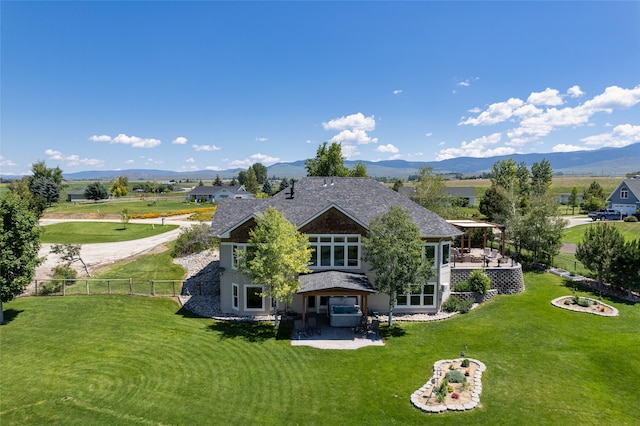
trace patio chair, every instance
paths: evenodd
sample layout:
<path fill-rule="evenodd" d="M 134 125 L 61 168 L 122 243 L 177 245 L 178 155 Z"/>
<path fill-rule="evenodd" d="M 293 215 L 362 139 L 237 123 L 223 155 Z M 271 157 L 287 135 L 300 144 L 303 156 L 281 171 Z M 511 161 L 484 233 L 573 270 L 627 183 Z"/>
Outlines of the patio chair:
<path fill-rule="evenodd" d="M 355 328 L 354 332 L 359 332 L 366 333 L 367 331 L 368 319 L 369 318 L 363 315 L 362 315 L 359 320 L 358 324 Z"/>
<path fill-rule="evenodd" d="M 314 333 L 314 332 L 318 334 L 318 335 L 322 335 L 321 330 L 317 323 L 316 317 L 312 316 L 307 319 L 307 332 L 311 335 L 315 334 Z"/>
<path fill-rule="evenodd" d="M 373 320 L 370 327 L 370 330 L 374 335 L 376 339 L 379 339 L 379 329 L 380 321 L 376 319 L 377 320 Z"/>
<path fill-rule="evenodd" d="M 295 320 L 294 321 L 294 337 L 297 337 L 298 341 L 300 339 L 301 335 L 305 337 L 308 337 L 307 331 L 303 325 L 302 320 L 298 319 L 297 319 Z"/>

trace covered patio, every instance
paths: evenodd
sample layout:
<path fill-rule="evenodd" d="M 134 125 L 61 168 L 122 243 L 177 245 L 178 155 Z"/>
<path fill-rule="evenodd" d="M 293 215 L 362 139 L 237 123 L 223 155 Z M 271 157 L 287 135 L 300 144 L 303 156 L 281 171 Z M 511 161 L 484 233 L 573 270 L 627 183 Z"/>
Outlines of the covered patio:
<path fill-rule="evenodd" d="M 359 299 L 363 317 L 368 317 L 368 296 L 377 292 L 371 283 L 365 275 L 338 271 L 323 271 L 299 276 L 301 289 L 296 293 L 302 295 L 302 319 L 303 325 L 306 325 L 307 308 L 307 299 L 310 297 L 323 296 L 327 297 L 336 296 L 353 296 Z"/>
<path fill-rule="evenodd" d="M 464 232 L 460 237 L 459 247 L 452 249 L 452 259 L 454 267 L 478 267 L 478 263 L 490 267 L 492 263 L 497 266 L 506 261 L 504 256 L 505 250 L 505 229 L 504 225 L 484 221 L 470 220 L 461 220 L 446 220 L 449 223 Z M 492 233 L 496 230 L 500 231 L 501 237 L 500 250 L 492 248 L 487 246 L 487 234 L 488 230 Z M 472 247 L 471 238 L 471 232 L 476 229 L 483 229 L 483 247 Z"/>

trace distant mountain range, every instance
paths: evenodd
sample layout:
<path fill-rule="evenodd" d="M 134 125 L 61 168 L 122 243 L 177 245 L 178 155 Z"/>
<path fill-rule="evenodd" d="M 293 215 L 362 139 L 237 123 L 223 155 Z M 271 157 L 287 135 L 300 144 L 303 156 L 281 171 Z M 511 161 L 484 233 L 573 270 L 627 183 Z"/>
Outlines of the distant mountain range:
<path fill-rule="evenodd" d="M 362 161 L 366 166 L 369 176 L 380 178 L 406 178 L 417 173 L 420 168 L 431 165 L 437 173 L 446 173 L 468 175 L 479 175 L 490 170 L 495 162 L 513 157 L 516 163 L 525 162 L 529 168 L 534 163 L 546 159 L 550 162 L 555 174 L 605 176 L 619 176 L 640 170 L 640 142 L 621 148 L 603 148 L 598 150 L 569 152 L 518 154 L 483 158 L 461 157 L 441 161 L 423 162 L 411 162 L 403 160 L 371 161 Z M 120 176 L 125 176 L 132 180 L 211 180 L 218 176 L 223 179 L 230 179 L 238 174 L 243 168 L 216 171 L 205 170 L 186 172 L 178 172 L 161 170 L 139 169 L 104 171 L 87 171 L 63 174 L 67 180 L 110 180 Z M 304 160 L 287 163 L 277 163 L 267 167 L 269 176 L 281 178 L 299 178 L 307 175 Z M 344 161 L 347 167 L 351 168 L 359 161 Z"/>

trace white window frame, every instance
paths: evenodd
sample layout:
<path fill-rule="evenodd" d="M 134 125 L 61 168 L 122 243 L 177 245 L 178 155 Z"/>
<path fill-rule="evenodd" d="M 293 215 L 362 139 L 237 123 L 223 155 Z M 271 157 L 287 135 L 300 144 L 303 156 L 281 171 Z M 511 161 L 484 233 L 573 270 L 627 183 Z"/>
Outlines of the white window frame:
<path fill-rule="evenodd" d="M 451 251 L 451 243 L 449 242 L 445 242 L 447 243 L 442 243 L 440 251 L 440 259 L 441 257 L 440 263 L 441 267 L 448 267 L 450 263 Z M 446 247 L 447 254 L 445 257 L 445 249 Z"/>
<path fill-rule="evenodd" d="M 247 243 L 234 243 L 232 244 L 231 245 L 231 263 L 232 269 L 237 270 L 238 268 L 240 257 L 239 259 L 236 255 L 236 249 L 238 249 L 243 250 L 246 254 L 246 252 L 248 245 Z"/>
<path fill-rule="evenodd" d="M 420 286 L 420 293 L 411 293 L 399 295 L 396 300 L 396 306 L 406 308 L 425 307 L 435 307 L 436 303 L 437 287 L 435 282 L 431 282 Z M 419 296 L 420 304 L 415 304 L 411 303 L 412 296 Z M 432 304 L 424 304 L 424 300 L 425 296 L 432 296 Z M 425 293 L 425 288 L 430 285 L 433 289 L 433 293 Z M 404 298 L 405 303 L 398 302 L 399 298 Z"/>
<path fill-rule="evenodd" d="M 238 311 L 240 308 L 240 287 L 237 283 L 232 283 L 231 301 L 231 305 L 233 310 Z"/>
<path fill-rule="evenodd" d="M 244 311 L 250 312 L 252 311 L 256 312 L 265 310 L 265 297 L 261 297 L 261 307 L 259 308 L 249 308 L 248 305 L 248 290 L 254 288 L 259 288 L 262 293 L 264 290 L 263 286 L 259 285 L 245 285 L 244 288 L 243 294 L 244 298 Z"/>
<path fill-rule="evenodd" d="M 308 234 L 309 240 L 315 259 L 315 264 L 311 263 L 308 268 L 315 270 L 322 269 L 361 269 L 361 236 L 358 234 Z M 322 258 L 321 247 L 329 247 L 330 252 L 329 265 L 321 265 Z M 344 248 L 343 265 L 336 265 L 336 259 L 335 258 L 336 248 Z M 350 260 L 355 260 L 356 265 L 349 265 L 349 247 L 357 247 L 357 254 L 356 258 Z M 323 239 L 329 239 L 329 241 L 320 241 Z"/>
<path fill-rule="evenodd" d="M 620 192 L 620 198 L 623 199 L 628 199 L 629 197 L 629 192 L 628 188 L 622 188 Z"/>
<path fill-rule="evenodd" d="M 423 263 L 427 260 L 426 253 L 427 247 L 432 247 L 433 249 L 433 260 L 430 266 L 434 268 L 436 267 L 438 254 L 438 244 L 434 243 L 424 243 L 422 249 L 422 259 Z"/>

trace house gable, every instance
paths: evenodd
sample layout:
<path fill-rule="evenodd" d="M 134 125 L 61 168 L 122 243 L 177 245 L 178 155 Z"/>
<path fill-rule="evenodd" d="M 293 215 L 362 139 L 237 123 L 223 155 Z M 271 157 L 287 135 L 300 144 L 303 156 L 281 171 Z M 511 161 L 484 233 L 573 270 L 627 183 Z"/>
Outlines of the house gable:
<path fill-rule="evenodd" d="M 354 234 L 365 235 L 367 229 L 339 209 L 334 206 L 332 206 L 301 227 L 299 231 L 306 234 Z"/>
<path fill-rule="evenodd" d="M 610 195 L 607 199 L 608 205 L 610 209 L 619 210 L 628 215 L 634 214 L 636 210 L 640 208 L 640 180 L 636 179 L 627 179 L 622 181 Z"/>

